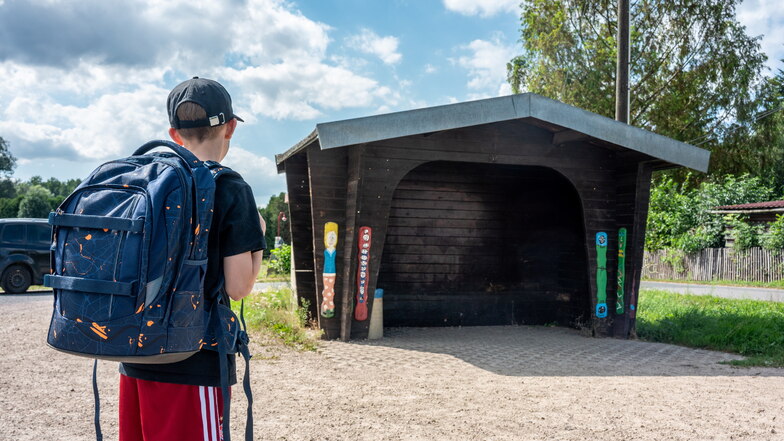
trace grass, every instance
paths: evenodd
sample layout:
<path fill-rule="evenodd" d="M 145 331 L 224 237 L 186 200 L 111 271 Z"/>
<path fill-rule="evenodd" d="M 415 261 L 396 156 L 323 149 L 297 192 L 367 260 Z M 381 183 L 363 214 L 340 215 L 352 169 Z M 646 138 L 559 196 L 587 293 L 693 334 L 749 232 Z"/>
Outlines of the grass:
<path fill-rule="evenodd" d="M 659 290 L 641 290 L 636 325 L 638 337 L 645 340 L 735 353 L 748 357 L 744 360 L 731 361 L 730 364 L 740 366 L 784 367 L 784 303 L 749 300 L 727 299 L 709 296 L 682 295 Z"/>
<path fill-rule="evenodd" d="M 697 281 L 685 280 L 655 279 L 644 278 L 643 280 L 655 282 L 666 282 L 692 284 L 715 285 L 733 286 L 754 287 L 767 288 L 784 289 L 784 280 L 768 282 L 749 281 L 727 280 Z"/>
<path fill-rule="evenodd" d="M 283 344 L 300 350 L 313 351 L 317 349 L 317 343 L 322 331 L 314 329 L 308 321 L 307 305 L 295 307 L 292 297 L 292 291 L 287 288 L 262 292 L 256 292 L 246 297 L 244 315 L 249 330 L 272 336 Z M 233 309 L 239 314 L 240 302 L 232 302 Z"/>

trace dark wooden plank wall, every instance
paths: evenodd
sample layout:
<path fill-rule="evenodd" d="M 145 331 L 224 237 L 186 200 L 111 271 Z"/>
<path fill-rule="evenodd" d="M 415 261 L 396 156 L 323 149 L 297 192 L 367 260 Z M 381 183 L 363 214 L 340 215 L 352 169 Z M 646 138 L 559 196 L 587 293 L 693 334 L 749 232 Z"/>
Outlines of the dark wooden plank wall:
<path fill-rule="evenodd" d="M 366 150 L 366 170 L 376 166 L 376 173 L 369 176 L 365 185 L 369 184 L 370 176 L 384 175 L 378 171 L 387 165 L 392 171 L 381 177 L 383 184 L 377 183 L 375 192 L 367 192 L 364 188 L 359 190 L 364 201 L 372 194 L 382 212 L 375 214 L 372 218 L 383 223 L 388 213 L 384 212 L 384 204 L 391 204 L 393 194 L 398 182 L 392 178 L 396 169 L 406 171 L 414 169 L 417 165 L 433 161 L 453 161 L 477 163 L 531 165 L 550 167 L 565 176 L 578 190 L 584 211 L 584 236 L 586 270 L 589 276 L 590 302 L 588 318 L 595 308 L 595 234 L 599 231 L 613 232 L 617 230 L 615 223 L 615 151 L 583 143 L 574 143 L 561 146 L 551 145 L 552 134 L 548 131 L 516 121 L 385 141 L 369 144 Z M 614 281 L 617 249 L 612 243 L 608 253 L 608 281 Z M 375 287 L 381 262 L 374 257 L 371 272 L 373 278 L 371 289 Z M 378 230 L 374 236 L 374 247 L 377 258 L 379 242 L 383 237 Z M 610 322 L 606 321 L 596 332 L 607 334 Z M 356 333 L 352 332 L 352 337 L 361 338 L 367 334 L 358 329 Z M 613 291 L 613 285 L 608 282 L 608 302 Z"/>
<path fill-rule="evenodd" d="M 335 319 L 320 319 L 327 338 L 366 338 L 368 321 L 358 322 L 351 317 L 351 309 L 341 305 L 353 306 L 356 281 L 354 230 L 363 225 L 373 228 L 370 293 L 375 289 L 381 275 L 382 286 L 388 280 L 398 284 L 404 280 L 388 279 L 396 273 L 386 270 L 389 264 L 408 272 L 407 283 L 442 283 L 452 287 L 456 282 L 450 275 L 458 274 L 468 266 L 485 270 L 489 276 L 482 280 L 493 295 L 500 296 L 500 287 L 491 284 L 505 260 L 495 267 L 477 254 L 475 236 L 477 222 L 484 222 L 486 227 L 504 230 L 504 217 L 500 211 L 486 218 L 473 218 L 474 226 L 464 223 L 469 219 L 451 216 L 474 204 L 497 204 L 509 194 L 496 191 L 483 191 L 483 187 L 499 187 L 486 175 L 467 189 L 441 175 L 427 189 L 450 213 L 450 217 L 439 217 L 427 200 L 416 199 L 419 188 L 411 188 L 411 182 L 403 181 L 397 199 L 392 197 L 405 175 L 419 166 L 433 161 L 546 167 L 561 175 L 576 189 L 582 210 L 582 232 L 572 226 L 567 230 L 581 234 L 582 258 L 579 251 L 570 251 L 570 257 L 552 257 L 553 261 L 572 261 L 573 265 L 557 263 L 558 268 L 569 268 L 569 272 L 550 277 L 573 282 L 557 289 L 566 293 L 581 292 L 560 297 L 580 305 L 578 313 L 567 308 L 569 320 L 591 322 L 597 335 L 611 334 L 615 295 L 618 227 L 631 225 L 628 248 L 639 242 L 640 226 L 645 224 L 639 210 L 647 207 L 645 172 L 637 169 L 638 158 L 621 160 L 617 151 L 581 142 L 555 146 L 550 131 L 518 121 L 513 121 L 378 142 L 366 145 L 320 151 L 316 144 L 307 149 L 311 199 L 315 297 L 319 305 L 321 300 L 323 261 L 323 223 L 333 221 L 340 225 L 338 250 Z M 596 320 L 594 316 L 596 300 L 596 266 L 595 233 L 605 231 L 610 239 L 607 254 L 608 319 Z M 409 213 L 413 210 L 428 217 L 430 230 L 448 229 L 455 233 L 449 246 L 474 252 L 455 255 L 426 235 L 410 234 L 412 228 L 422 228 Z M 627 264 L 627 297 L 637 291 L 639 274 L 633 272 L 638 256 L 632 264 L 629 250 Z M 527 289 L 544 284 L 521 274 L 517 285 Z M 525 209 L 508 217 L 522 223 Z M 424 255 L 441 256 L 437 263 Z M 403 252 L 413 247 L 420 247 L 413 253 Z M 436 307 L 443 300 L 433 296 Z M 557 216 L 549 210 L 541 216 Z M 494 239 L 486 237 L 485 248 Z M 513 251 L 504 251 L 501 256 L 510 256 Z M 422 265 L 428 265 L 427 272 L 422 272 Z M 344 317 L 342 328 L 338 317 Z"/>
<path fill-rule="evenodd" d="M 322 299 L 324 259 L 324 223 L 335 221 L 338 225 L 338 241 L 336 261 L 335 304 L 335 317 L 326 319 L 317 313 L 319 323 L 326 339 L 336 339 L 340 337 L 341 319 L 343 312 L 342 296 L 344 280 L 344 259 L 346 251 L 346 239 L 352 237 L 354 231 L 346 232 L 347 159 L 347 152 L 345 148 L 322 151 L 316 143 L 307 148 L 312 218 L 312 245 L 314 260 L 314 278 L 316 305 L 319 313 Z"/>
<path fill-rule="evenodd" d="M 568 326 L 587 310 L 588 300 L 581 207 L 575 191 L 565 179 L 548 168 L 446 162 L 426 163 L 407 175 L 399 184 L 392 201 L 386 245 L 383 254 L 378 282 L 387 292 L 385 304 L 385 322 L 392 326 L 539 324 L 555 322 Z"/>
<path fill-rule="evenodd" d="M 413 168 L 421 164 L 420 160 L 402 159 L 392 159 L 383 156 L 383 152 L 373 147 L 369 147 L 365 149 L 362 165 L 362 175 L 360 196 L 357 212 L 357 227 L 368 226 L 372 228 L 372 235 L 371 258 L 369 271 L 371 275 L 368 287 L 368 317 L 372 316 L 373 304 L 373 294 L 377 286 L 377 277 L 387 236 L 387 226 L 393 193 L 399 181 Z M 369 320 L 362 321 L 352 320 L 351 338 L 366 338 L 368 333 Z M 356 284 L 356 267 L 352 275 L 352 279 Z M 352 295 L 356 295 L 355 288 Z"/>
<path fill-rule="evenodd" d="M 289 197 L 290 223 L 293 253 L 292 265 L 294 272 L 294 288 L 300 303 L 304 300 L 309 303 L 308 312 L 312 318 L 316 319 L 318 315 L 315 280 L 314 275 L 313 237 L 312 224 L 310 188 L 308 170 L 307 154 L 303 152 L 286 159 L 285 166 L 286 179 Z"/>

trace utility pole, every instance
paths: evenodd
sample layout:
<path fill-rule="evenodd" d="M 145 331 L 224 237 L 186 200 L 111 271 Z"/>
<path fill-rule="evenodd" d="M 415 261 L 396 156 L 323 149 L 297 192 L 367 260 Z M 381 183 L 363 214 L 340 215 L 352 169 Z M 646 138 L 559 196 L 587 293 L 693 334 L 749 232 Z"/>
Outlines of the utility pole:
<path fill-rule="evenodd" d="M 629 122 L 630 107 L 629 88 L 630 37 L 630 23 L 629 0 L 618 0 L 617 47 L 616 91 L 615 119 L 625 123 Z"/>

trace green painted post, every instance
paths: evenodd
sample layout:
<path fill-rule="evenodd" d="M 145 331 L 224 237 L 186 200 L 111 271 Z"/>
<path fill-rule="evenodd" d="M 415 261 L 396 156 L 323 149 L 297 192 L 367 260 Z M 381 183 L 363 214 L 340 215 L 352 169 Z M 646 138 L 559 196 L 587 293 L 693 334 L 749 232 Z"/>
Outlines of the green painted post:
<path fill-rule="evenodd" d="M 616 298 L 617 296 L 616 305 L 616 315 L 621 315 L 625 312 L 624 300 L 625 292 L 624 288 L 625 276 L 625 255 L 627 234 L 627 230 L 624 228 L 620 228 L 618 234 L 618 264 L 617 281 Z"/>
<path fill-rule="evenodd" d="M 597 271 L 596 273 L 597 293 L 596 316 L 599 318 L 603 318 L 607 317 L 607 310 L 608 310 L 606 302 L 607 294 L 607 273 L 606 266 L 607 258 L 606 258 L 608 239 L 607 233 L 601 232 L 596 234 Z"/>

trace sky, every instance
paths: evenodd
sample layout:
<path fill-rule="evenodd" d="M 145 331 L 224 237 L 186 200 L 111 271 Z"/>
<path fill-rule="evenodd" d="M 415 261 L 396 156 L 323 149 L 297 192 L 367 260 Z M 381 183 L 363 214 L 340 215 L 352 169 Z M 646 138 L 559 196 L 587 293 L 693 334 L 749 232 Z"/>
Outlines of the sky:
<path fill-rule="evenodd" d="M 133 149 L 151 139 L 168 139 L 165 103 L 170 88 L 194 75 L 219 80 L 232 95 L 235 113 L 243 118 L 224 163 L 240 172 L 252 187 L 258 204 L 265 205 L 271 195 L 285 191 L 285 177 L 277 174 L 274 158 L 309 134 L 317 123 L 511 94 L 504 65 L 520 52 L 518 0 L 0 0 L 0 132 L 19 161 L 13 177 L 24 180 L 36 175 L 61 179 L 83 178 L 102 162 L 132 154 Z M 771 73 L 784 68 L 784 3 L 780 0 L 746 0 L 738 8 L 738 18 L 751 36 L 760 36 Z"/>

